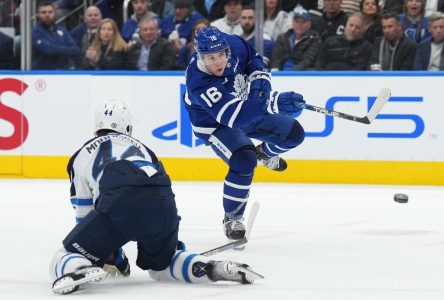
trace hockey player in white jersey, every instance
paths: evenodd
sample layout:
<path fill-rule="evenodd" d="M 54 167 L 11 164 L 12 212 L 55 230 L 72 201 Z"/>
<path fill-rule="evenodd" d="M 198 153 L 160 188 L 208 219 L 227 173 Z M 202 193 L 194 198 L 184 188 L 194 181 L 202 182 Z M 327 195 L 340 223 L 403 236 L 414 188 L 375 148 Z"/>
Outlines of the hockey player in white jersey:
<path fill-rule="evenodd" d="M 170 280 L 194 283 L 220 281 L 231 281 L 243 284 L 250 283 L 259 278 L 254 275 L 248 265 L 229 261 L 214 261 L 204 256 L 185 250 L 184 244 L 178 240 L 178 235 L 180 218 L 178 214 L 170 179 L 154 152 L 139 141 L 131 136 L 132 128 L 130 113 L 126 105 L 119 101 L 108 101 L 98 107 L 95 114 L 95 133 L 96 137 L 86 142 L 71 158 L 68 165 L 68 170 L 71 183 L 71 199 L 79 221 L 63 241 L 63 247 L 54 255 L 50 267 L 50 276 L 54 280 L 52 288 L 54 293 L 69 294 L 96 281 L 101 281 L 109 275 L 103 268 L 106 263 L 115 262 L 120 248 L 130 241 L 136 241 L 138 248 L 136 265 L 144 270 L 148 270 L 152 278 L 159 280 Z M 124 262 L 116 265 L 118 272 L 129 276 L 129 265 L 127 257 L 123 257 Z"/>
<path fill-rule="evenodd" d="M 265 70 L 261 56 L 239 36 L 222 33 L 215 26 L 199 30 L 195 35 L 196 53 L 192 58 L 186 72 L 186 81 L 187 93 L 184 98 L 194 133 L 198 137 L 204 140 L 206 145 L 211 146 L 217 155 L 228 164 L 229 170 L 224 182 L 223 203 L 225 213 L 223 221 L 225 234 L 229 239 L 238 240 L 245 236 L 245 227 L 243 223 L 243 216 L 249 196 L 249 192 L 257 162 L 275 171 L 284 171 L 287 167 L 286 161 L 278 156 L 303 143 L 305 135 L 304 129 L 292 116 L 302 109 L 300 104 L 305 103 L 301 94 L 293 92 L 280 93 L 271 89 L 270 73 Z M 264 142 L 255 147 L 250 137 Z"/>

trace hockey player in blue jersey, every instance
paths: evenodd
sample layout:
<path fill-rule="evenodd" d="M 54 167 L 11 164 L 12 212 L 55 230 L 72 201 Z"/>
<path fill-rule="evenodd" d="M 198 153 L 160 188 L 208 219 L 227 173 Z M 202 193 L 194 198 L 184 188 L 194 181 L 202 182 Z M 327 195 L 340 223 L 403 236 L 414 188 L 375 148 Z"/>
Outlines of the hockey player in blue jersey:
<path fill-rule="evenodd" d="M 50 268 L 50 275 L 54 281 L 52 289 L 54 293 L 68 294 L 87 286 L 92 282 L 102 280 L 109 275 L 103 268 L 120 248 L 130 241 L 136 241 L 138 248 L 136 265 L 144 270 L 148 270 L 151 277 L 157 280 L 170 280 L 196 283 L 218 281 L 231 281 L 241 283 L 251 283 L 258 278 L 247 265 L 228 261 L 214 261 L 204 256 L 185 250 L 184 244 L 178 240 L 179 218 L 169 176 L 153 151 L 131 136 L 132 128 L 130 114 L 125 104 L 119 101 L 107 101 L 96 110 L 95 119 L 95 138 L 88 141 L 71 157 L 68 167 L 71 184 L 71 201 L 80 220 L 63 241 L 63 247 L 54 255 Z M 128 258 L 116 269 L 124 275 L 129 275 Z"/>
<path fill-rule="evenodd" d="M 223 204 L 225 213 L 223 221 L 225 235 L 232 240 L 241 239 L 246 233 L 243 218 L 255 169 L 258 163 L 276 171 L 284 171 L 288 164 L 278 155 L 286 152 L 302 143 L 305 136 L 304 128 L 291 116 L 301 110 L 300 104 L 305 103 L 302 95 L 294 92 L 278 92 L 271 89 L 270 73 L 265 70 L 261 56 L 239 36 L 225 34 L 213 26 L 199 31 L 195 34 L 195 52 L 186 71 L 186 82 L 187 92 L 184 98 L 195 135 L 205 141 L 230 167 L 224 181 Z M 263 141 L 255 148 L 251 138 Z"/>

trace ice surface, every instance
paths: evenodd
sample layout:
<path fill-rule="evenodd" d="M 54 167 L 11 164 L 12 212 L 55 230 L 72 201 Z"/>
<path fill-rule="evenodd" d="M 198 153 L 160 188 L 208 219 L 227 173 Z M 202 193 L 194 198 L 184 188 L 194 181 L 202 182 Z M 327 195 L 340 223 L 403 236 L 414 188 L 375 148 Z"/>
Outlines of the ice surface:
<path fill-rule="evenodd" d="M 136 249 L 134 244 L 124 246 L 132 264 L 132 276 L 127 279 L 110 279 L 70 296 L 54 296 L 50 289 L 51 283 L 48 272 L 49 262 L 53 254 L 61 245 L 61 241 L 74 224 L 74 215 L 69 200 L 69 186 L 67 180 L 23 180 L 1 179 L 0 184 L 0 299 L 54 299 L 58 297 L 85 299 L 220 299 L 227 300 L 240 299 L 361 300 L 365 299 L 416 300 L 444 299 L 444 187 L 339 185 L 253 184 L 249 201 L 260 201 L 261 206 L 250 241 L 244 251 L 229 251 L 216 255 L 215 259 L 230 259 L 250 264 L 254 270 L 264 275 L 265 279 L 249 286 L 227 283 L 215 283 L 207 285 L 194 285 L 175 282 L 168 283 L 152 281 L 147 274 L 135 266 Z M 211 249 L 226 242 L 221 228 L 222 212 L 222 183 L 175 182 L 173 186 L 182 220 L 180 238 L 185 241 L 189 249 L 199 252 Z M 399 192 L 409 195 L 409 203 L 401 204 L 393 201 L 393 195 Z"/>

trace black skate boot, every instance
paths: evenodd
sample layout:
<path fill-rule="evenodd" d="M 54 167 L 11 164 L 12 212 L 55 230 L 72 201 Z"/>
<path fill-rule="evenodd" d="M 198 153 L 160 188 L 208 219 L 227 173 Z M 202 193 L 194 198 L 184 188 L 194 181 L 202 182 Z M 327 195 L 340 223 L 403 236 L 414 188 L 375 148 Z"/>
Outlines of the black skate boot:
<path fill-rule="evenodd" d="M 243 218 L 237 219 L 233 219 L 229 218 L 225 215 L 223 222 L 224 232 L 228 239 L 233 240 L 238 240 L 242 239 L 245 235 L 246 234 L 246 230 L 244 224 L 241 222 L 243 222 Z"/>
<path fill-rule="evenodd" d="M 286 161 L 279 156 L 276 156 L 270 157 L 265 154 L 263 148 L 263 144 L 259 144 L 261 145 L 256 146 L 257 157 L 258 163 L 272 170 L 281 172 L 282 171 L 286 170 L 287 166 L 287 165 Z"/>
<path fill-rule="evenodd" d="M 208 261 L 207 263 L 206 270 L 208 278 L 213 281 L 228 281 L 237 282 L 243 284 L 251 284 L 257 279 L 261 279 L 265 277 L 251 270 L 251 268 L 246 264 L 241 264 L 236 262 L 226 261 Z"/>
<path fill-rule="evenodd" d="M 68 294 L 72 293 L 76 291 L 81 287 L 83 288 L 87 283 L 94 282 L 102 281 L 109 274 L 100 267 L 90 266 L 86 266 L 74 272 L 65 274 L 65 275 L 55 280 L 52 287 L 52 291 L 57 294 Z"/>

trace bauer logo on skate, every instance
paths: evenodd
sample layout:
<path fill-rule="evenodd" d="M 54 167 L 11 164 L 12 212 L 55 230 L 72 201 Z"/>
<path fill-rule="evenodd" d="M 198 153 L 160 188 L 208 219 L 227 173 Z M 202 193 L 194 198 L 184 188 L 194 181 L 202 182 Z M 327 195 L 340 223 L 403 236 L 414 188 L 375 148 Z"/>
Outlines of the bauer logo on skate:
<path fill-rule="evenodd" d="M 25 141 L 28 135 L 29 127 L 27 118 L 19 111 L 5 104 L 5 93 L 10 92 L 20 96 L 28 89 L 28 85 L 22 81 L 12 78 L 0 79 L 0 150 L 11 150 L 20 147 Z M 15 106 L 22 107 L 21 103 L 17 103 Z M 21 101 L 21 98 L 17 99 Z"/>

